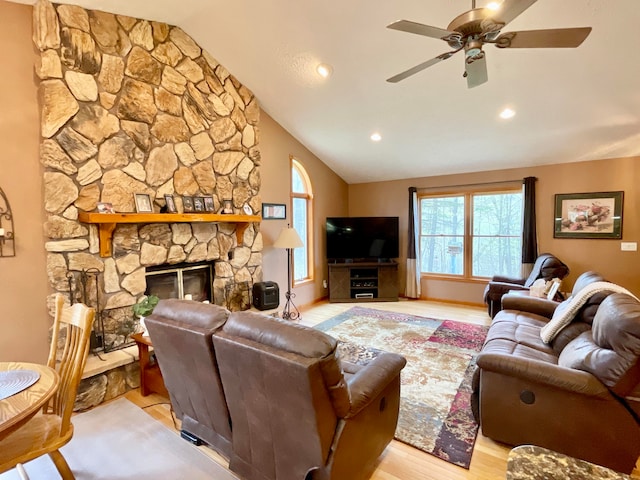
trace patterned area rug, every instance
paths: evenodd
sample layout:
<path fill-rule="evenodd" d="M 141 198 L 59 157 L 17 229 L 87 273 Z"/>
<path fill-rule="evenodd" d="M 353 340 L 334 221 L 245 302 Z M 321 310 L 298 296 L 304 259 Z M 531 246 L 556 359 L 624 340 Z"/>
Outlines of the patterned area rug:
<path fill-rule="evenodd" d="M 471 379 L 475 364 L 475 355 L 481 350 L 488 327 L 447 320 L 439 320 L 360 307 L 353 308 L 316 326 L 341 341 L 339 352 L 341 358 L 354 363 L 365 364 L 384 350 L 404 355 L 408 362 L 401 375 L 401 392 L 400 413 L 395 438 L 456 465 L 468 469 L 478 428 L 473 418 L 470 405 Z"/>

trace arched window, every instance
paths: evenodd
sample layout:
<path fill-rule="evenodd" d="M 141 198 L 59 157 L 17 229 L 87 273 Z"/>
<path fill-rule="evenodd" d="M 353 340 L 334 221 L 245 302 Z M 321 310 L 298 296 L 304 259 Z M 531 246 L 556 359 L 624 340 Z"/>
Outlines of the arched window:
<path fill-rule="evenodd" d="M 312 245 L 312 228 L 313 224 L 312 219 L 312 204 L 313 194 L 310 180 L 306 171 L 300 162 L 291 157 L 292 185 L 291 183 L 292 225 L 299 235 L 303 242 L 304 246 L 293 250 L 293 280 L 294 284 L 306 281 L 311 280 L 313 276 Z"/>

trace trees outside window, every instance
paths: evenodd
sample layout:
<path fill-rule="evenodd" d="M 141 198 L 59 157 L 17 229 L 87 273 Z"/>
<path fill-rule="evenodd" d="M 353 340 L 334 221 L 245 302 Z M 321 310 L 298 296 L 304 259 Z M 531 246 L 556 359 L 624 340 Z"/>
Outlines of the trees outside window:
<path fill-rule="evenodd" d="M 521 264 L 523 212 L 523 201 L 522 190 L 516 190 L 492 192 L 469 192 L 456 194 L 420 196 L 420 269 L 423 274 L 457 276 L 463 278 L 490 277 L 496 274 L 519 276 Z"/>
<path fill-rule="evenodd" d="M 312 256 L 312 206 L 313 194 L 310 180 L 306 171 L 302 165 L 296 160 L 292 158 L 291 163 L 292 182 L 291 187 L 291 200 L 292 206 L 291 210 L 292 226 L 297 232 L 303 242 L 304 246 L 293 250 L 293 278 L 294 284 L 313 279 Z"/>

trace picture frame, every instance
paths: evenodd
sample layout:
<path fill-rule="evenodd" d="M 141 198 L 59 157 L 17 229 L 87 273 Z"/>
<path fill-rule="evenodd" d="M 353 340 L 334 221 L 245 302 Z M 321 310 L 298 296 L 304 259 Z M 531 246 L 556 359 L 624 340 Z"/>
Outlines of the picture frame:
<path fill-rule="evenodd" d="M 286 204 L 264 203 L 262 205 L 262 220 L 277 220 L 286 219 Z"/>
<path fill-rule="evenodd" d="M 193 213 L 194 211 L 194 198 L 191 196 L 184 196 L 182 197 L 183 205 L 183 209 L 184 213 Z"/>
<path fill-rule="evenodd" d="M 204 208 L 206 212 L 214 212 L 215 210 L 214 202 L 213 197 L 209 196 L 205 196 L 204 199 Z"/>
<path fill-rule="evenodd" d="M 222 214 L 233 214 L 233 203 L 231 199 L 224 199 L 223 202 Z"/>
<path fill-rule="evenodd" d="M 112 203 L 106 202 L 97 202 L 96 206 L 98 213 L 104 213 L 111 214 L 115 213 Z"/>
<path fill-rule="evenodd" d="M 623 191 L 613 191 L 609 192 L 602 192 L 559 194 L 555 194 L 554 237 L 559 238 L 608 239 L 622 239 L 622 231 Z"/>
<path fill-rule="evenodd" d="M 197 212 L 203 212 L 205 211 L 205 207 L 204 198 L 199 196 L 194 196 L 193 199 L 194 211 Z"/>
<path fill-rule="evenodd" d="M 169 194 L 165 194 L 164 196 L 165 200 L 166 208 L 167 213 L 177 213 L 177 209 L 173 195 Z"/>
<path fill-rule="evenodd" d="M 151 198 L 149 194 L 135 193 L 135 204 L 137 213 L 153 213 L 153 207 L 151 202 Z"/>

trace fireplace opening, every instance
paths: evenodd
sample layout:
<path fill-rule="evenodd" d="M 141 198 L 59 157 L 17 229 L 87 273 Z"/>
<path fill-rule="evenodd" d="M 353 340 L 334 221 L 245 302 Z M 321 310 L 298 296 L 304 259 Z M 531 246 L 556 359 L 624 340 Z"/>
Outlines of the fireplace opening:
<path fill-rule="evenodd" d="M 146 272 L 146 279 L 147 285 L 145 295 L 155 295 L 162 299 L 175 298 L 214 303 L 213 292 L 214 267 L 212 262 L 201 262 L 199 263 L 188 263 L 147 267 Z"/>

